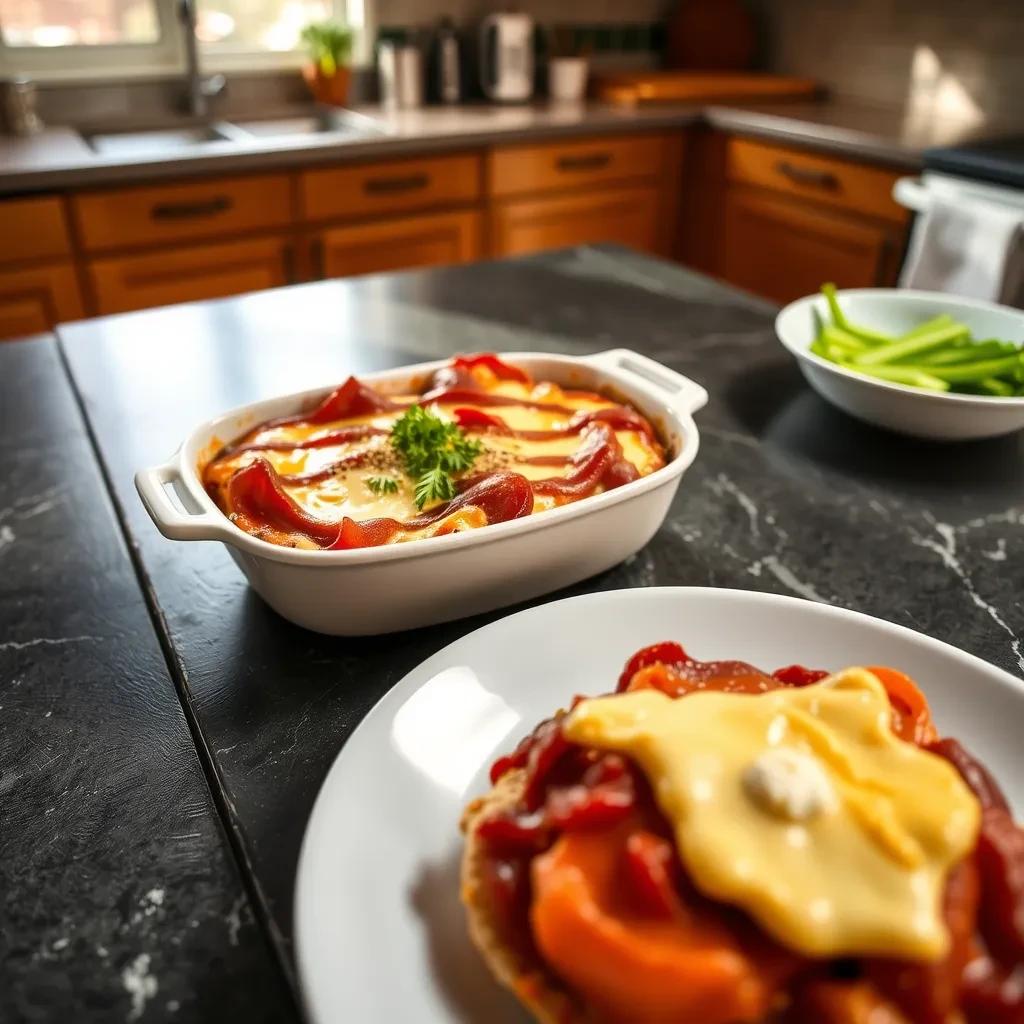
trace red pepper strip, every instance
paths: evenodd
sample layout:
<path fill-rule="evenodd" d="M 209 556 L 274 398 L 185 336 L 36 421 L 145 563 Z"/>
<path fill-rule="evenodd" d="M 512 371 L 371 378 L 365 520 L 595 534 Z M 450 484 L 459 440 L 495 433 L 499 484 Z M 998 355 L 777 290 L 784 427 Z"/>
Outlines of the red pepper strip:
<path fill-rule="evenodd" d="M 548 791 L 545 803 L 545 817 L 551 825 L 567 831 L 610 827 L 625 817 L 633 808 L 636 798 L 632 776 L 624 772 L 619 778 L 591 786 L 577 784 L 561 787 L 553 787 Z"/>
<path fill-rule="evenodd" d="M 317 483 L 330 478 L 347 469 L 358 467 L 366 461 L 367 453 L 361 451 L 351 453 L 330 463 L 318 470 L 296 474 L 286 474 L 278 475 L 281 483 L 293 486 L 305 486 Z"/>
<path fill-rule="evenodd" d="M 481 353 L 475 355 L 455 357 L 452 364 L 455 369 L 471 371 L 481 366 L 491 371 L 497 379 L 518 381 L 529 385 L 530 377 L 521 369 L 506 363 L 492 353 Z"/>
<path fill-rule="evenodd" d="M 979 801 L 983 809 L 993 808 L 1009 812 L 1009 805 L 1000 787 L 984 765 L 977 760 L 954 738 L 942 738 L 926 744 L 925 749 L 947 760 L 956 768 L 965 782 Z"/>
<path fill-rule="evenodd" d="M 633 655 L 626 664 L 618 680 L 616 692 L 622 692 L 626 690 L 634 675 L 641 669 L 657 663 L 669 665 L 685 663 L 691 660 L 682 646 L 674 642 L 661 642 L 644 648 Z"/>
<path fill-rule="evenodd" d="M 569 416 L 575 413 L 573 409 L 566 406 L 482 391 L 476 391 L 462 387 L 435 388 L 422 396 L 419 400 L 420 404 L 438 403 L 444 405 L 455 405 L 459 406 L 474 405 L 482 407 L 515 406 L 530 408 Z"/>
<path fill-rule="evenodd" d="M 390 433 L 386 429 L 374 427 L 368 424 L 364 424 L 332 430 L 320 435 L 302 440 L 283 440 L 227 446 L 215 456 L 210 465 L 224 458 L 250 451 L 263 451 L 290 452 L 294 450 L 304 450 L 335 446 L 358 440 L 363 440 L 373 436 L 384 435 Z"/>
<path fill-rule="evenodd" d="M 628 836 L 623 853 L 623 879 L 627 890 L 641 911 L 654 917 L 671 919 L 680 908 L 680 900 L 673 882 L 673 875 L 676 859 L 675 851 L 670 843 L 664 838 L 646 830 L 638 830 Z"/>
<path fill-rule="evenodd" d="M 492 353 L 484 353 L 476 355 L 455 357 L 451 363 L 435 372 L 432 381 L 432 386 L 439 389 L 452 388 L 479 388 L 481 384 L 472 370 L 484 365 L 497 378 L 503 380 L 516 380 L 528 385 L 531 380 L 525 372 L 504 362 Z"/>
<path fill-rule="evenodd" d="M 346 517 L 334 542 L 328 546 L 335 550 L 374 546 L 385 543 L 399 530 L 415 530 L 429 526 L 466 507 L 476 507 L 482 510 L 489 524 L 507 521 L 531 514 L 533 506 L 533 493 L 527 480 L 519 474 L 508 472 L 499 472 L 478 477 L 453 500 L 429 512 L 402 523 L 386 518 L 373 519 L 357 522 Z"/>
<path fill-rule="evenodd" d="M 880 680 L 887 692 L 892 712 L 892 729 L 901 739 L 921 745 L 927 744 L 938 737 L 930 715 L 930 711 L 926 698 L 909 676 L 897 670 L 882 666 L 869 666 L 869 670 Z"/>
<path fill-rule="evenodd" d="M 773 678 L 788 686 L 801 687 L 816 683 L 829 676 L 829 672 L 822 670 L 813 670 L 797 664 L 778 669 L 771 674 Z"/>
<path fill-rule="evenodd" d="M 282 489 L 279 475 L 265 458 L 258 458 L 231 475 L 226 487 L 226 503 L 229 514 L 244 518 L 257 526 L 265 525 L 284 533 L 298 534 L 322 546 L 330 546 L 337 538 L 338 524 L 323 521 L 309 514 Z"/>
<path fill-rule="evenodd" d="M 639 472 L 624 456 L 612 428 L 606 424 L 599 423 L 592 426 L 583 445 L 573 457 L 574 470 L 566 475 L 533 481 L 533 493 L 575 499 L 591 494 L 600 484 L 609 490 L 638 478 Z"/>
<path fill-rule="evenodd" d="M 350 376 L 346 381 L 310 412 L 269 421 L 261 426 L 268 428 L 303 423 L 319 424 L 340 420 L 350 417 L 397 410 L 407 408 L 410 402 L 396 402 L 380 394 L 361 382 L 354 376 Z"/>
<path fill-rule="evenodd" d="M 510 432 L 506 423 L 498 417 L 490 415 L 475 407 L 457 407 L 453 412 L 454 419 L 459 426 L 466 429 L 484 429 L 497 431 L 504 434 Z"/>
<path fill-rule="evenodd" d="M 981 932 L 990 953 L 1007 967 L 1012 967 L 1024 960 L 1024 829 L 1016 825 L 1008 811 L 990 807 L 983 812 L 981 829 L 976 852 L 982 887 L 980 915 Z"/>
<path fill-rule="evenodd" d="M 576 412 L 565 428 L 548 430 L 515 430 L 499 417 L 488 414 L 476 407 L 460 407 L 455 409 L 453 415 L 460 426 L 470 429 L 479 428 L 491 429 L 522 440 L 536 441 L 551 440 L 572 436 L 581 432 L 591 425 L 598 422 L 607 423 L 616 430 L 635 430 L 653 438 L 653 429 L 637 412 L 622 406 Z"/>

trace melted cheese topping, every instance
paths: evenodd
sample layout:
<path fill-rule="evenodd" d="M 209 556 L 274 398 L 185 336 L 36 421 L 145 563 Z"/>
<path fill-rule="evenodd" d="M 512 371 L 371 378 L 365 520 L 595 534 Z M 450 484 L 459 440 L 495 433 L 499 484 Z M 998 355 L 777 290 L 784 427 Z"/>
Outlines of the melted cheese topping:
<path fill-rule="evenodd" d="M 361 454 L 359 466 L 340 470 L 323 480 L 307 484 L 284 483 L 285 491 L 310 514 L 328 522 L 340 522 L 346 516 L 358 521 L 384 517 L 404 522 L 420 514 L 414 502 L 415 482 L 403 474 L 401 462 L 384 434 L 326 447 L 280 451 L 249 451 L 214 460 L 203 469 L 204 482 L 223 487 L 234 472 L 257 458 L 266 458 L 281 475 L 313 474 L 343 459 Z M 514 405 L 489 407 L 482 410 L 503 420 L 511 430 L 550 431 L 566 429 L 574 412 L 616 407 L 616 403 L 597 394 L 562 389 L 548 381 L 529 386 L 516 381 L 494 380 L 485 390 L 510 397 L 566 407 L 570 414 Z M 474 465 L 472 473 L 510 469 L 531 480 L 568 475 L 571 466 L 532 464 L 518 460 L 538 456 L 571 457 L 584 442 L 582 433 L 553 439 L 531 440 L 469 429 L 465 432 L 481 441 L 485 449 Z M 268 428 L 258 427 L 233 444 L 288 444 L 321 437 L 341 428 L 366 424 L 387 431 L 406 409 L 320 423 L 304 422 Z M 660 446 L 640 430 L 616 430 L 624 455 L 644 477 L 666 463 Z M 464 513 L 461 518 L 456 514 L 421 530 L 397 534 L 394 541 L 403 541 L 487 525 Z M 397 493 L 374 494 L 367 485 L 367 478 L 384 475 L 398 481 Z M 452 420 L 454 408 L 473 406 L 471 400 L 451 403 L 429 403 L 425 406 L 443 419 Z M 543 511 L 572 499 L 535 494 L 533 512 Z M 416 403 L 418 395 L 391 395 L 397 401 Z"/>
<path fill-rule="evenodd" d="M 679 855 L 695 885 L 706 895 L 741 907 L 785 946 L 811 956 L 887 955 L 928 960 L 944 956 L 950 940 L 940 912 L 946 875 L 975 845 L 980 819 L 980 806 L 951 764 L 892 734 L 888 696 L 875 675 L 855 667 L 809 687 L 779 689 L 760 695 L 702 692 L 675 699 L 653 689 L 583 701 L 565 720 L 565 735 L 573 742 L 628 754 L 646 773 L 658 805 L 672 826 Z M 801 771 L 800 760 L 813 759 L 812 769 Z"/>

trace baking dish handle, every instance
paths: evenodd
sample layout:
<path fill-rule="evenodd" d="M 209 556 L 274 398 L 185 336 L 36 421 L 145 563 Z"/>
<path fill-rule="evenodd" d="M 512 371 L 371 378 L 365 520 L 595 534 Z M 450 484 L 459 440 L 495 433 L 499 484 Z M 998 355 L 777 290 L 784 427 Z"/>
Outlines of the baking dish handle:
<path fill-rule="evenodd" d="M 141 470 L 135 476 L 136 489 L 147 511 L 160 532 L 166 537 L 177 540 L 225 539 L 226 521 L 221 513 L 201 512 L 192 513 L 187 510 L 190 500 L 177 464 L 174 460 L 163 465 Z M 167 490 L 167 484 L 173 489 L 181 508 L 172 501 Z"/>
<path fill-rule="evenodd" d="M 669 406 L 686 415 L 690 415 L 703 407 L 708 401 L 707 391 L 693 380 L 665 366 L 650 358 L 628 349 L 613 349 L 587 357 L 584 361 L 595 367 L 608 370 L 633 379 L 663 394 Z"/>

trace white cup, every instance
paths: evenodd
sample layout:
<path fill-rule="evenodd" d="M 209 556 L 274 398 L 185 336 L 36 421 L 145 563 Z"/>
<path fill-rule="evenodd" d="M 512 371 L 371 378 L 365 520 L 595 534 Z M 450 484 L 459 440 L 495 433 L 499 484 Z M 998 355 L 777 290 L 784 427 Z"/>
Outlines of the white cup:
<path fill-rule="evenodd" d="M 588 69 L 588 61 L 582 57 L 556 57 L 550 59 L 548 66 L 548 83 L 550 99 L 557 102 L 581 102 L 585 95 Z"/>

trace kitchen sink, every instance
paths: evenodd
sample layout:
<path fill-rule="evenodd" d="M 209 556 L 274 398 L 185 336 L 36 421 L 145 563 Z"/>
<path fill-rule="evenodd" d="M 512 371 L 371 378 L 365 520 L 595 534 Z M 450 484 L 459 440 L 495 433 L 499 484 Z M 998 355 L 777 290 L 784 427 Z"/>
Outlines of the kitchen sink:
<path fill-rule="evenodd" d="M 249 119 L 236 122 L 223 121 L 194 123 L 186 122 L 171 126 L 115 127 L 82 131 L 82 138 L 93 151 L 103 156 L 128 158 L 179 153 L 210 145 L 231 142 L 251 145 L 257 140 L 329 135 L 333 138 L 357 138 L 383 134 L 383 130 L 371 118 L 346 110 L 318 110 L 297 115 L 273 118 Z"/>
<path fill-rule="evenodd" d="M 369 117 L 347 110 L 320 110 L 296 116 L 236 121 L 233 126 L 257 138 L 291 137 L 328 134 L 341 137 L 365 137 L 383 134 L 383 129 Z"/>
<path fill-rule="evenodd" d="M 216 122 L 137 130 L 122 129 L 102 131 L 83 132 L 82 137 L 94 152 L 104 156 L 123 157 L 142 156 L 189 150 L 212 143 L 248 140 L 249 136 L 243 134 L 232 124 L 225 122 Z"/>

